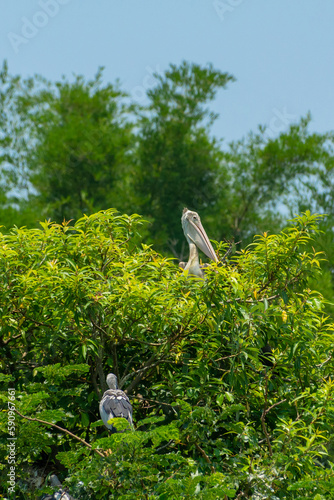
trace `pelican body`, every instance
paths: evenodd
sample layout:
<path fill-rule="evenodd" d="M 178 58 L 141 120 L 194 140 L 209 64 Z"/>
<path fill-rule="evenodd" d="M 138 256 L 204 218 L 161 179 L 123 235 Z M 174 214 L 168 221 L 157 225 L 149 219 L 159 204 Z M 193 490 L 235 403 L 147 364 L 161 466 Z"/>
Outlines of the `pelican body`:
<path fill-rule="evenodd" d="M 200 278 L 204 278 L 204 272 L 199 262 L 198 248 L 214 262 L 218 262 L 218 259 L 203 227 L 198 213 L 191 211 L 186 208 L 184 208 L 181 220 L 183 230 L 189 246 L 189 258 L 187 263 L 180 263 L 180 267 L 189 273 Z"/>
<path fill-rule="evenodd" d="M 108 421 L 113 418 L 117 418 L 122 417 L 126 419 L 132 427 L 132 407 L 128 397 L 125 392 L 119 389 L 116 375 L 109 373 L 106 380 L 109 390 L 105 391 L 99 406 L 101 418 L 105 426 L 113 433 L 118 432 Z"/>

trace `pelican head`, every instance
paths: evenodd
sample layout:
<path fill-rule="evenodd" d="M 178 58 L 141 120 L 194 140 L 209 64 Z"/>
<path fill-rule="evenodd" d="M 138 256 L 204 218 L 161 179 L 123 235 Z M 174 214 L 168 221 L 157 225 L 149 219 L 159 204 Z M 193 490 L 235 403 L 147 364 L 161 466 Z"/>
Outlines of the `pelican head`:
<path fill-rule="evenodd" d="M 184 233 L 189 245 L 192 243 L 196 245 L 202 252 L 215 262 L 218 262 L 218 259 L 206 233 L 203 227 L 199 216 L 197 212 L 191 211 L 186 208 L 184 208 L 181 220 L 182 226 Z"/>

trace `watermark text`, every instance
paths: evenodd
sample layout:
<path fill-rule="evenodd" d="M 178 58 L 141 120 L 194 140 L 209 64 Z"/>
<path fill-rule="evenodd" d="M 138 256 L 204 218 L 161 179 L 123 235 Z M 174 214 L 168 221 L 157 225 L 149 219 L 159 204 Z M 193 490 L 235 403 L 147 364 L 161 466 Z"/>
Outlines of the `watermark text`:
<path fill-rule="evenodd" d="M 57 15 L 62 5 L 68 4 L 71 0 L 39 0 L 38 4 L 41 10 L 37 10 L 30 18 L 26 17 L 21 17 L 21 28 L 19 33 L 12 31 L 8 32 L 7 36 L 15 53 L 18 53 L 21 45 L 25 45 L 32 39 L 37 36 L 41 29 L 45 27 L 49 22 L 49 20 Z"/>
<path fill-rule="evenodd" d="M 16 474 L 16 428 L 15 415 L 16 417 L 15 408 L 15 389 L 9 387 L 8 392 L 8 419 L 7 423 L 8 435 L 7 441 L 8 455 L 7 454 L 8 470 L 7 476 L 8 492 L 10 494 L 15 494 Z"/>

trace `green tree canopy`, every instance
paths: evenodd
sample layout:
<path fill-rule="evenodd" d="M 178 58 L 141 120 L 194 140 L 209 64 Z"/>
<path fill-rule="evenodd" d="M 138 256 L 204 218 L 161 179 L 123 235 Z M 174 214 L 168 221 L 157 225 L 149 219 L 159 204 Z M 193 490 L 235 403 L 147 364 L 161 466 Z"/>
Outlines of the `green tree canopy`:
<path fill-rule="evenodd" d="M 258 235 L 251 246 L 223 265 L 211 264 L 203 281 L 183 275 L 174 265 L 147 246 L 136 244 L 137 233 L 144 223 L 138 215 L 124 216 L 110 210 L 79 219 L 74 225 L 43 223 L 39 229 L 13 229 L 9 235 L 0 235 L 0 348 L 2 393 L 1 400 L 7 406 L 10 393 L 6 388 L 15 388 L 15 408 L 1 413 L 1 487 L 5 488 L 8 463 L 7 432 L 10 411 L 15 415 L 16 457 L 16 492 L 28 498 L 37 498 L 31 481 L 32 467 L 43 478 L 54 471 L 77 499 L 178 498 L 234 498 L 323 499 L 332 497 L 334 490 L 333 454 L 330 447 L 333 425 L 333 326 L 324 313 L 322 295 L 309 288 L 309 278 L 320 274 L 320 258 L 309 245 L 316 234 L 318 217 L 309 213 L 296 218 L 282 233 Z M 134 409 L 135 431 L 115 434 L 109 437 L 98 416 L 98 401 L 105 386 L 105 374 L 114 371 L 130 396 Z M 51 490 L 44 484 L 38 489 L 38 495 Z M 53 426 L 69 430 L 75 437 Z M 271 355 L 263 348 L 269 343 Z M 224 244 L 216 249 L 223 254 Z"/>
<path fill-rule="evenodd" d="M 87 81 L 78 75 L 72 83 L 64 78 L 54 84 L 39 77 L 24 80 L 10 76 L 6 64 L 2 72 L 2 124 L 4 132 L 2 139 L 2 168 L 7 180 L 7 193 L 13 188 L 18 189 L 26 188 L 30 204 L 35 207 L 40 220 L 46 217 L 59 221 L 80 218 L 84 212 L 91 213 L 100 209 L 119 205 L 121 198 L 120 192 L 128 169 L 128 157 L 132 142 L 131 124 L 127 119 L 129 110 L 122 101 L 126 95 L 115 86 L 108 84 L 103 86 L 101 68 L 93 80 Z"/>
<path fill-rule="evenodd" d="M 130 103 L 117 84 L 104 84 L 101 69 L 91 81 L 79 76 L 70 81 L 65 78 L 54 83 L 37 76 L 26 79 L 10 75 L 5 63 L 0 74 L 0 152 L 1 172 L 0 195 L 0 223 L 8 228 L 14 225 L 32 227 L 45 218 L 61 222 L 113 206 L 123 212 L 140 212 L 152 223 L 146 227 L 145 240 L 164 254 L 185 260 L 187 250 L 179 221 L 184 206 L 200 212 L 208 234 L 216 240 L 236 240 L 239 249 L 246 247 L 256 233 L 278 231 L 284 227 L 287 217 L 308 210 L 328 215 L 321 223 L 322 232 L 314 243 L 317 249 L 325 251 L 328 262 L 322 264 L 325 271 L 313 286 L 319 287 L 330 304 L 334 301 L 333 274 L 334 239 L 333 234 L 333 133 L 311 133 L 310 116 L 306 116 L 274 136 L 263 127 L 245 138 L 225 146 L 212 136 L 211 126 L 216 116 L 208 107 L 219 89 L 226 87 L 233 77 L 212 67 L 183 62 L 179 66 L 171 65 L 164 75 L 156 75 L 156 84 L 148 92 L 148 105 L 140 107 Z M 327 309 L 331 314 L 334 307 L 328 304 Z"/>
<path fill-rule="evenodd" d="M 91 213 L 96 210 L 119 205 L 119 197 L 117 193 L 122 177 L 126 175 L 126 164 L 131 142 L 131 127 L 126 120 L 127 111 L 120 104 L 120 98 L 125 95 L 111 85 L 102 86 L 101 80 L 102 74 L 100 70 L 94 80 L 87 82 L 78 76 L 72 84 L 65 80 L 57 83 L 51 91 L 43 94 L 45 106 L 36 116 L 36 121 L 40 127 L 39 140 L 30 157 L 30 168 L 34 171 L 31 181 L 39 194 L 39 201 L 46 204 L 43 214 L 56 220 L 67 219 L 76 219 L 86 212 Z"/>
<path fill-rule="evenodd" d="M 248 243 L 248 238 L 252 238 L 255 232 L 260 230 L 264 231 L 273 230 L 283 224 L 281 213 L 283 206 L 287 214 L 290 208 L 306 210 L 311 207 L 305 202 L 309 194 L 303 189 L 304 206 L 296 206 L 296 192 L 301 193 L 301 188 L 307 179 L 315 176 L 333 162 L 333 155 L 328 149 L 328 143 L 332 134 L 309 133 L 310 115 L 289 126 L 287 131 L 282 132 L 275 138 L 268 138 L 265 127 L 259 127 L 258 133 L 250 133 L 247 138 L 231 143 L 228 150 L 224 152 L 224 161 L 222 165 L 222 174 L 217 176 L 220 190 L 228 191 L 228 203 L 218 197 L 216 210 L 218 219 L 216 225 L 219 230 L 217 238 L 222 238 L 229 234 Z M 228 174 L 229 184 L 226 190 L 226 170 Z"/>

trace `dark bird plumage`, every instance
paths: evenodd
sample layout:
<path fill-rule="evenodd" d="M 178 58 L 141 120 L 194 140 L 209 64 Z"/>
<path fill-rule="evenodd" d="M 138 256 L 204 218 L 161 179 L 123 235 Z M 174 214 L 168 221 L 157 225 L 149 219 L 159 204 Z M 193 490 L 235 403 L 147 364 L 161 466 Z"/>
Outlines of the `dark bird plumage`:
<path fill-rule="evenodd" d="M 118 418 L 122 417 L 126 419 L 132 427 L 132 406 L 126 393 L 118 388 L 117 378 L 115 374 L 109 373 L 106 380 L 109 387 L 104 393 L 101 401 L 99 407 L 101 418 L 107 428 L 113 433 L 118 431 L 112 425 L 108 424 L 108 421 L 113 418 Z"/>

